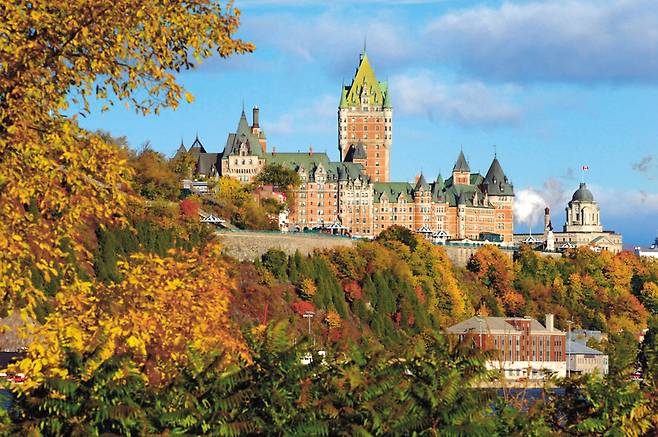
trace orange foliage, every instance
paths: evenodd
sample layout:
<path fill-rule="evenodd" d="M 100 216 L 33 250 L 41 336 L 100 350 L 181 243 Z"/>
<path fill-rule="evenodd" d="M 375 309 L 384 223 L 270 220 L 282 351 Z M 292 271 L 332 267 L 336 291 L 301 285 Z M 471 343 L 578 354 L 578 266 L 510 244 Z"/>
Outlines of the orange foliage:
<path fill-rule="evenodd" d="M 345 292 L 348 301 L 358 300 L 362 299 L 362 289 L 357 281 L 348 281 L 343 284 L 343 288 Z"/>
<path fill-rule="evenodd" d="M 492 291 L 494 295 L 500 302 L 505 309 L 505 313 L 509 315 L 518 315 L 525 302 L 524 298 L 513 288 L 514 272 L 511 260 L 498 247 L 491 245 L 486 245 L 477 251 L 471 258 L 468 264 L 468 269 L 475 273 L 483 285 Z"/>

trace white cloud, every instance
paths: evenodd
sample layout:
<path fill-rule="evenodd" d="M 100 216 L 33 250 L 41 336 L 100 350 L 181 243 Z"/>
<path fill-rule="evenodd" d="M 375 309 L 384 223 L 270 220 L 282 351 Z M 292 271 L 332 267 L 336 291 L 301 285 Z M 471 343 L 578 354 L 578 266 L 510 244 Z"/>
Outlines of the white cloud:
<path fill-rule="evenodd" d="M 295 68 L 304 68 L 305 63 L 316 62 L 324 65 L 336 76 L 344 75 L 344 79 L 350 79 L 359 54 L 362 50 L 364 40 L 367 40 L 367 50 L 377 70 L 388 69 L 417 56 L 417 45 L 410 44 L 410 30 L 389 14 L 376 14 L 366 17 L 356 17 L 334 11 L 306 17 L 292 14 L 268 14 L 243 17 L 242 33 L 258 47 L 274 47 L 283 53 L 287 66 Z"/>
<path fill-rule="evenodd" d="M 607 81 L 646 82 L 658 80 L 658 8 L 654 0 L 557 0 L 540 2 L 512 3 L 507 2 L 498 7 L 477 7 L 443 15 L 428 23 L 425 35 L 427 46 L 437 60 L 457 63 L 466 71 L 478 76 L 518 82 L 541 80 L 588 82 Z"/>
<path fill-rule="evenodd" d="M 403 74 L 392 77 L 390 82 L 392 95 L 396 108 L 401 114 L 416 115 L 426 115 L 432 119 L 442 119 L 469 126 L 491 126 L 515 124 L 521 120 L 523 113 L 521 109 L 511 102 L 508 96 L 510 90 L 492 89 L 480 82 L 467 82 L 452 84 L 445 83 L 427 71 L 414 74 Z"/>
<path fill-rule="evenodd" d="M 316 62 L 323 64 L 334 76 L 349 75 L 365 37 L 368 42 L 368 51 L 379 71 L 415 67 L 456 66 L 465 72 L 484 81 L 493 80 L 522 83 L 537 81 L 557 81 L 583 83 L 614 82 L 658 82 L 658 8 L 654 0 L 559 0 L 516 2 L 505 2 L 498 6 L 484 6 L 461 8 L 455 12 L 444 13 L 444 8 L 420 17 L 406 9 L 376 8 L 377 5 L 422 3 L 426 1 L 368 0 L 374 6 L 366 12 L 345 7 L 351 3 L 346 0 L 328 3 L 311 0 L 302 0 L 302 5 L 319 5 L 319 13 L 277 13 L 275 8 L 266 9 L 255 16 L 256 6 L 269 5 L 291 5 L 300 3 L 292 0 L 254 0 L 240 3 L 254 8 L 242 16 L 241 34 L 260 47 L 272 47 L 283 52 L 285 64 Z"/>
<path fill-rule="evenodd" d="M 591 188 L 596 200 L 601 204 L 602 214 L 618 217 L 631 217 L 640 214 L 646 214 L 654 217 L 654 221 L 658 226 L 658 193 L 648 193 L 642 190 L 627 190 L 611 188 L 603 188 L 596 186 L 592 186 Z"/>
<path fill-rule="evenodd" d="M 575 188 L 567 187 L 558 179 L 550 178 L 544 182 L 543 187 L 529 187 L 517 191 L 515 199 L 514 210 L 514 219 L 516 224 L 528 226 L 539 231 L 537 227 L 541 222 L 545 208 L 548 207 L 553 211 L 558 212 L 563 210 L 570 199 Z M 554 229 L 558 229 L 559 225 L 555 220 L 564 220 L 564 218 L 558 218 L 554 213 L 552 216 Z"/>
<path fill-rule="evenodd" d="M 268 122 L 266 128 L 267 134 L 282 135 L 288 135 L 294 133 L 326 133 L 332 131 L 336 131 L 338 102 L 335 96 L 329 95 L 325 95 L 315 100 L 310 106 L 295 105 L 302 108 L 284 114 Z"/>

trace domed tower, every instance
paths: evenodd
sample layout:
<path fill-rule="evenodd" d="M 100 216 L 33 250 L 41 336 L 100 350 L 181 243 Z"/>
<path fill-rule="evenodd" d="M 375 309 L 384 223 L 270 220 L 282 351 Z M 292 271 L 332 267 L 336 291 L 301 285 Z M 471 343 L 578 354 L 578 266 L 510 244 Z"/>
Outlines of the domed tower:
<path fill-rule="evenodd" d="M 600 220 L 600 210 L 598 204 L 594 199 L 593 195 L 585 183 L 580 183 L 579 189 L 575 191 L 566 209 L 566 222 L 564 226 L 564 232 L 602 232 L 602 228 Z"/>

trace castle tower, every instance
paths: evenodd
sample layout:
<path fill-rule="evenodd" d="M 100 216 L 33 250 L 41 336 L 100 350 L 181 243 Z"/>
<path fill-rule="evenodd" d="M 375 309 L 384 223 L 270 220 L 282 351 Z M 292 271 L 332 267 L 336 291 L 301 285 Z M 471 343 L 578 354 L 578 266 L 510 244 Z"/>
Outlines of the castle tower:
<path fill-rule="evenodd" d="M 462 151 L 460 151 L 460 154 L 453 168 L 453 183 L 461 185 L 470 185 L 470 168 Z"/>
<path fill-rule="evenodd" d="M 495 155 L 493 160 L 482 184 L 482 188 L 490 205 L 494 207 L 496 211 L 495 226 L 495 233 L 500 234 L 505 242 L 511 242 L 513 239 L 513 210 L 514 190 L 513 186 L 503 170 L 499 161 Z M 456 169 L 453 173 L 455 177 L 464 177 L 460 174 L 456 173 L 458 165 L 456 164 Z M 463 153 L 458 160 L 458 164 L 463 156 Z"/>
<path fill-rule="evenodd" d="M 365 153 L 365 171 L 373 182 L 388 182 L 390 165 L 389 159 L 392 142 L 392 107 L 387 82 L 378 82 L 364 49 L 360 57 L 359 65 L 351 84 L 342 88 L 338 114 L 338 137 L 340 157 L 341 161 L 348 162 L 352 157 L 361 155 L 361 150 L 351 152 L 351 149 L 362 148 Z"/>
<path fill-rule="evenodd" d="M 602 226 L 600 222 L 600 212 L 598 204 L 594 199 L 593 195 L 585 183 L 580 183 L 579 189 L 575 191 L 566 209 L 566 222 L 564 226 L 564 232 L 602 232 Z"/>

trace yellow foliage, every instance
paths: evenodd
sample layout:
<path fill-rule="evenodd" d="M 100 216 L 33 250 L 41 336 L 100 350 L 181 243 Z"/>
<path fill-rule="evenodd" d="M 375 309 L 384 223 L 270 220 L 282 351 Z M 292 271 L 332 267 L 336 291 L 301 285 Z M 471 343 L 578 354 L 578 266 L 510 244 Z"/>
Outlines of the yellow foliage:
<path fill-rule="evenodd" d="M 120 99 L 140 113 L 158 112 L 165 107 L 176 107 L 184 92 L 173 74 L 217 52 L 224 57 L 253 50 L 253 46 L 233 37 L 239 22 L 239 11 L 211 0 L 193 2 L 144 0 L 47 0 L 36 2 L 4 2 L 0 10 L 0 34 L 4 36 L 0 49 L 0 210 L 0 296 L 4 305 L 32 308 L 46 297 L 32 284 L 33 267 L 47 278 L 57 275 L 72 288 L 76 285 L 75 271 L 61 262 L 66 257 L 62 245 L 71 244 L 76 255 L 84 260 L 87 255 L 80 241 L 81 225 L 93 221 L 104 223 L 122 220 L 130 171 L 121 150 L 102 139 L 79 128 L 74 114 L 91 112 L 87 99 L 94 97 L 111 106 Z"/>
<path fill-rule="evenodd" d="M 30 375 L 33 383 L 43 376 L 66 374 L 60 366 L 64 358 L 65 348 L 87 353 L 101 348 L 97 361 L 91 361 L 91 367 L 115 354 L 130 352 L 151 382 L 167 380 L 172 376 L 176 366 L 186 361 L 188 347 L 200 351 L 225 351 L 228 360 L 249 359 L 248 351 L 237 329 L 228 318 L 229 288 L 232 284 L 228 277 L 226 267 L 220 259 L 220 248 L 213 244 L 199 253 L 172 252 L 167 258 L 141 254 L 133 255 L 129 261 L 120 263 L 120 270 L 125 279 L 121 283 L 98 284 L 93 288 L 90 283 L 77 281 L 61 290 L 56 297 L 56 307 L 43 326 L 35 331 L 36 340 L 28 350 L 28 357 L 17 364 L 20 371 Z M 91 374 L 93 367 L 86 370 Z"/>
<path fill-rule="evenodd" d="M 342 320 L 339 314 L 334 310 L 329 310 L 325 318 L 325 321 L 330 329 L 340 329 L 342 326 Z"/>
<path fill-rule="evenodd" d="M 313 279 L 309 278 L 305 278 L 301 283 L 301 287 L 300 287 L 302 292 L 305 296 L 310 298 L 314 296 L 317 290 L 316 284 L 315 283 Z"/>

